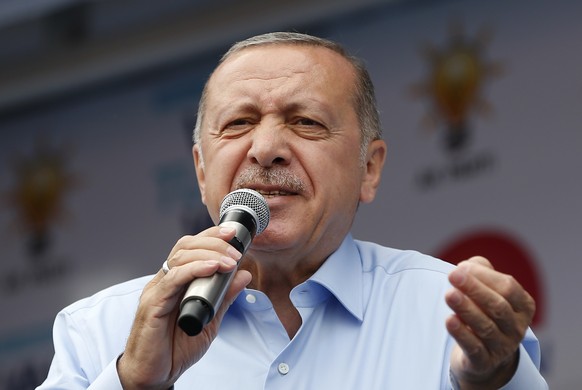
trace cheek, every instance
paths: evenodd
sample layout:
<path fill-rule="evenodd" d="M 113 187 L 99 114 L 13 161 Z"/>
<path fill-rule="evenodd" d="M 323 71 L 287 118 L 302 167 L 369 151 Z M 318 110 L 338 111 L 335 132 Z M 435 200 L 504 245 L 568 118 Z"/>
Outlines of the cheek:
<path fill-rule="evenodd" d="M 314 180 L 316 186 L 324 186 L 324 189 L 319 188 L 327 193 L 326 194 L 332 204 L 350 214 L 358 204 L 360 197 L 362 178 L 362 169 L 359 165 L 359 159 L 343 157 L 338 159 L 321 168 L 318 178 Z"/>
<path fill-rule="evenodd" d="M 205 189 L 206 203 L 213 218 L 217 216 L 220 203 L 225 195 L 230 192 L 232 184 L 241 165 L 244 160 L 245 154 L 236 149 L 224 146 L 219 148 L 206 148 L 204 156 L 204 163 Z"/>
<path fill-rule="evenodd" d="M 311 162 L 309 171 L 316 185 L 322 185 L 334 187 L 338 190 L 352 190 L 356 184 L 358 187 L 361 180 L 362 172 L 359 161 L 358 155 L 352 155 L 354 151 L 336 151 L 330 148 L 326 150 L 318 150 Z"/>
<path fill-rule="evenodd" d="M 204 159 L 207 171 L 207 175 L 210 174 L 213 176 L 206 178 L 212 181 L 220 181 L 232 176 L 245 159 L 246 155 L 246 151 L 242 145 L 238 145 L 234 142 L 227 142 L 207 149 L 207 154 L 204 155 Z"/>

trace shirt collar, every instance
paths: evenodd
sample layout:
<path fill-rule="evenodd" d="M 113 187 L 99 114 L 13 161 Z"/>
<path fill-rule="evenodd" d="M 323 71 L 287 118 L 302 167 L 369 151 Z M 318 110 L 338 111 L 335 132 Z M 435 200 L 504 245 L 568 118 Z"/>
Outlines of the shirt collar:
<path fill-rule="evenodd" d="M 324 287 L 333 294 L 336 298 L 350 313 L 360 321 L 362 321 L 364 308 L 363 299 L 363 279 L 362 263 L 359 252 L 351 234 L 347 234 L 339 248 L 332 254 L 329 257 L 309 280 L 317 283 Z"/>
<path fill-rule="evenodd" d="M 319 291 L 302 302 L 309 306 L 326 299 L 326 296 L 333 295 L 344 308 L 359 321 L 363 320 L 364 305 L 363 290 L 363 267 L 360 253 L 351 235 L 349 233 L 344 239 L 338 249 L 333 253 L 329 257 L 311 277 L 301 285 L 295 287 L 294 290 L 301 290 L 302 285 L 306 286 L 310 284 L 317 289 L 310 288 L 312 292 Z M 245 288 L 245 292 L 237 297 L 236 304 L 252 311 L 261 311 L 273 307 L 268 298 L 262 292 Z"/>

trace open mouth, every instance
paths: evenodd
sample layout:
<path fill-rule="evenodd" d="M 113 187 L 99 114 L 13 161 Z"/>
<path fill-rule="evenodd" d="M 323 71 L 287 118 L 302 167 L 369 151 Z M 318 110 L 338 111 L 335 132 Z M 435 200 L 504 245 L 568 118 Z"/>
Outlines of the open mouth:
<path fill-rule="evenodd" d="M 280 196 L 285 196 L 294 195 L 297 193 L 280 190 L 269 190 L 253 189 L 256 191 L 266 198 Z"/>

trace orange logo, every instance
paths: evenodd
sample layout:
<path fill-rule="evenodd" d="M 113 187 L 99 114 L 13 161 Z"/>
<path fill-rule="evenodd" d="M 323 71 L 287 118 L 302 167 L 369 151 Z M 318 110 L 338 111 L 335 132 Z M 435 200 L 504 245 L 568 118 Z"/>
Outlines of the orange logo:
<path fill-rule="evenodd" d="M 424 54 L 430 65 L 430 70 L 425 80 L 411 87 L 414 96 L 427 99 L 431 106 L 423 121 L 426 127 L 434 128 L 440 123 L 445 123 L 445 145 L 448 151 L 455 151 L 464 147 L 468 141 L 469 131 L 469 117 L 472 112 L 477 112 L 483 115 L 491 113 L 491 106 L 482 96 L 484 83 L 493 77 L 500 75 L 502 70 L 499 63 L 487 62 L 484 57 L 485 48 L 491 39 L 491 35 L 488 31 L 482 30 L 474 41 L 469 41 L 465 36 L 462 26 L 458 23 L 453 23 L 450 28 L 450 36 L 448 44 L 440 50 L 429 44 L 424 48 Z"/>
<path fill-rule="evenodd" d="M 66 169 L 66 152 L 51 149 L 44 142 L 38 142 L 35 146 L 33 155 L 29 157 L 19 156 L 15 159 L 15 182 L 12 189 L 7 193 L 8 203 L 11 208 L 17 214 L 15 223 L 30 236 L 29 249 L 32 255 L 38 255 L 43 253 L 47 250 L 50 243 L 50 226 L 62 220 L 65 213 L 63 206 L 65 194 L 75 185 L 76 181 Z"/>

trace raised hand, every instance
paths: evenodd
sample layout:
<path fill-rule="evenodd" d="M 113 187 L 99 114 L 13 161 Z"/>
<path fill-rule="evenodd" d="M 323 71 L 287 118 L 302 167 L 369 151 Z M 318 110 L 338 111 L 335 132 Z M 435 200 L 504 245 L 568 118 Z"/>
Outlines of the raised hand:
<path fill-rule="evenodd" d="M 497 389 L 509 381 L 517 368 L 519 345 L 532 321 L 535 310 L 535 301 L 513 277 L 496 271 L 488 260 L 482 257 L 474 257 L 458 264 L 457 268 L 450 273 L 449 280 L 454 287 L 446 295 L 446 302 L 454 312 L 446 321 L 447 329 L 457 343 L 451 354 L 451 371 L 463 389 Z"/>

